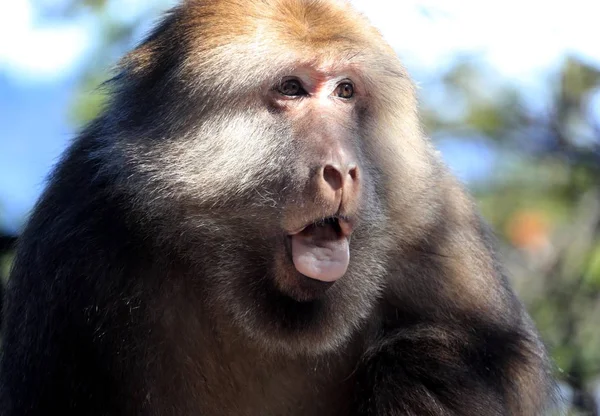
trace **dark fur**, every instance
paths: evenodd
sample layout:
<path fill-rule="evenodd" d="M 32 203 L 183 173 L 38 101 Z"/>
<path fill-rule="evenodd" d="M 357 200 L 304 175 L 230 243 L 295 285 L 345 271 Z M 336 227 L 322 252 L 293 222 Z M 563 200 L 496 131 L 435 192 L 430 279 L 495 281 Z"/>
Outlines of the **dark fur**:
<path fill-rule="evenodd" d="M 553 383 L 545 351 L 524 308 L 513 293 L 493 253 L 491 240 L 475 209 L 420 132 L 411 81 L 391 51 L 359 15 L 334 2 L 281 0 L 236 2 L 190 0 L 170 14 L 151 36 L 124 60 L 121 73 L 112 81 L 113 97 L 105 112 L 80 135 L 59 163 L 22 236 L 7 291 L 0 391 L 0 415 L 33 415 L 509 415 L 542 415 L 552 403 Z M 362 170 L 362 196 L 355 210 L 359 220 L 351 244 L 351 261 L 347 274 L 316 300 L 300 302 L 291 281 L 297 278 L 286 262 L 282 224 L 321 209 L 311 203 L 312 190 L 305 180 L 324 131 L 351 144 Z M 366 73 L 363 94 L 349 118 L 319 125 L 316 117 L 299 130 L 255 93 L 296 68 L 282 51 L 295 48 L 307 61 L 328 46 Z M 249 47 L 243 43 L 264 20 L 272 34 Z"/>

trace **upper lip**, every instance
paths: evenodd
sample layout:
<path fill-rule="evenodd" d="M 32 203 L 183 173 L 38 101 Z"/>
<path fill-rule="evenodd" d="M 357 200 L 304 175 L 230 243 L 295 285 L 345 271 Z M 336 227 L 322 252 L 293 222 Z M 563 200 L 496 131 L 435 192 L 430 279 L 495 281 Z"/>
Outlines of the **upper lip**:
<path fill-rule="evenodd" d="M 288 233 L 290 235 L 295 235 L 300 233 L 310 226 L 314 225 L 318 225 L 332 220 L 336 221 L 339 226 L 341 233 L 343 237 L 349 237 L 352 233 L 355 226 L 355 222 L 353 218 L 341 215 L 333 215 L 326 217 L 316 219 L 299 227 Z"/>

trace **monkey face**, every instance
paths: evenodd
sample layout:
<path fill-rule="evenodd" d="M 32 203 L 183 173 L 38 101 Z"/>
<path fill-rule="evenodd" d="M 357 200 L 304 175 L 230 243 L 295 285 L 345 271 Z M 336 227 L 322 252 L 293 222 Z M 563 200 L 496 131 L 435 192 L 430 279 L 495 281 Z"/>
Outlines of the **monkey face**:
<path fill-rule="evenodd" d="M 361 210 L 363 189 L 369 182 L 363 175 L 356 109 L 355 83 L 347 77 L 331 75 L 326 71 L 307 68 L 297 76 L 284 77 L 277 87 L 270 90 L 265 103 L 273 109 L 280 123 L 288 126 L 290 130 L 290 143 L 294 153 L 291 194 L 287 195 L 284 203 L 281 228 L 287 233 L 286 249 L 299 276 L 305 277 L 278 279 L 277 283 L 281 289 L 300 301 L 311 300 L 321 294 L 322 290 L 346 274 L 350 259 L 349 242 Z M 279 275 L 290 275 L 284 270 L 279 270 Z M 323 282 L 315 286 L 311 280 Z"/>
<path fill-rule="evenodd" d="M 235 194 L 225 205 L 219 199 L 209 207 L 199 206 L 196 214 L 219 226 L 218 234 L 209 227 L 204 230 L 212 255 L 219 259 L 210 288 L 223 297 L 223 305 L 256 339 L 275 347 L 313 353 L 331 348 L 346 339 L 365 316 L 369 315 L 383 286 L 382 272 L 385 262 L 386 241 L 382 191 L 376 183 L 380 173 L 375 162 L 369 158 L 366 132 L 360 128 L 366 119 L 364 88 L 359 75 L 334 68 L 307 66 L 262 89 L 250 114 L 241 111 L 238 116 L 243 120 L 252 119 L 248 129 L 236 129 L 235 134 L 214 134 L 210 140 L 221 137 L 229 142 L 220 149 L 220 160 L 236 160 L 236 164 L 228 169 L 215 165 L 211 175 L 227 181 L 213 183 L 211 189 L 222 185 L 219 195 Z M 378 246 L 381 250 L 379 256 L 370 255 Z"/>
<path fill-rule="evenodd" d="M 165 21 L 161 36 L 151 37 L 125 59 L 123 73 L 117 79 L 116 107 L 122 109 L 121 134 L 107 156 L 121 173 L 122 188 L 132 193 L 141 216 L 158 224 L 156 240 L 170 245 L 169 249 L 197 266 L 197 280 L 211 308 L 226 311 L 233 322 L 255 339 L 276 348 L 311 353 L 329 350 L 348 338 L 373 309 L 382 290 L 389 257 L 399 239 L 411 237 L 409 226 L 418 227 L 423 213 L 412 201 L 426 196 L 427 149 L 418 129 L 412 85 L 395 55 L 375 32 L 365 31 L 364 19 L 343 2 L 313 2 L 301 5 L 285 0 L 265 2 L 229 2 L 224 16 L 218 2 L 188 1 Z M 171 27 L 187 27 L 186 36 L 172 44 Z"/>

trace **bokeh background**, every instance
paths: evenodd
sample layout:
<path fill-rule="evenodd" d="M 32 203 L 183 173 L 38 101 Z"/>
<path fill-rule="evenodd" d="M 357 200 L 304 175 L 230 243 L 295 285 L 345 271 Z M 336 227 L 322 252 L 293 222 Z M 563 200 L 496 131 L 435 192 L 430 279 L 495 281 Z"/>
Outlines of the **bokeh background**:
<path fill-rule="evenodd" d="M 600 391 L 600 45 L 599 25 L 600 3 L 588 0 L 475 2 L 464 0 L 354 0 L 355 5 L 369 16 L 400 55 L 418 85 L 423 117 L 429 135 L 435 140 L 449 165 L 473 192 L 485 217 L 494 226 L 501 244 L 500 248 L 517 290 L 526 303 L 552 353 L 572 414 L 599 415 Z M 141 39 L 172 0 L 1 0 L 0 5 L 0 278 L 7 281 L 13 246 L 53 164 L 82 125 L 96 115 L 105 97 L 98 84 L 109 77 L 118 58 Z"/>

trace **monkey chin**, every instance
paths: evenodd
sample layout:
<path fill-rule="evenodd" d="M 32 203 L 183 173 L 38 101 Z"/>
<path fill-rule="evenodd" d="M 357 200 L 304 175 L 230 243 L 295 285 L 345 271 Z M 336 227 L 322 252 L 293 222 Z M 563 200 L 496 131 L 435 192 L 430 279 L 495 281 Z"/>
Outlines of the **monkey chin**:
<path fill-rule="evenodd" d="M 221 277 L 212 280 L 216 298 L 221 299 L 210 307 L 222 309 L 231 318 L 230 322 L 261 351 L 289 356 L 322 356 L 349 342 L 357 331 L 371 315 L 378 302 L 379 295 L 384 285 L 383 269 L 379 258 L 368 255 L 384 238 L 376 231 L 380 229 L 363 218 L 359 223 L 351 217 L 341 217 L 341 225 L 334 222 L 335 215 L 311 221 L 302 220 L 290 227 L 279 228 L 246 246 L 245 254 L 231 258 L 227 255 L 229 266 L 225 269 L 215 269 L 215 274 Z M 347 239 L 352 256 L 343 275 L 329 281 L 305 275 L 298 271 L 293 260 L 292 236 L 305 230 L 307 234 L 312 234 L 318 243 L 323 241 L 318 238 Z M 310 226 L 320 226 L 331 225 L 336 235 L 329 230 L 311 231 Z"/>
<path fill-rule="evenodd" d="M 333 351 L 348 340 L 362 316 L 355 310 L 346 312 L 345 295 L 347 282 L 345 282 L 346 275 L 334 282 L 327 282 L 308 277 L 297 271 L 293 263 L 290 251 L 290 237 L 286 235 L 272 254 L 272 262 L 264 278 L 255 280 L 253 285 L 245 289 L 243 296 L 243 304 L 227 304 L 235 314 L 237 325 L 260 349 L 285 356 L 317 356 Z M 359 311 L 368 309 L 359 307 Z"/>

